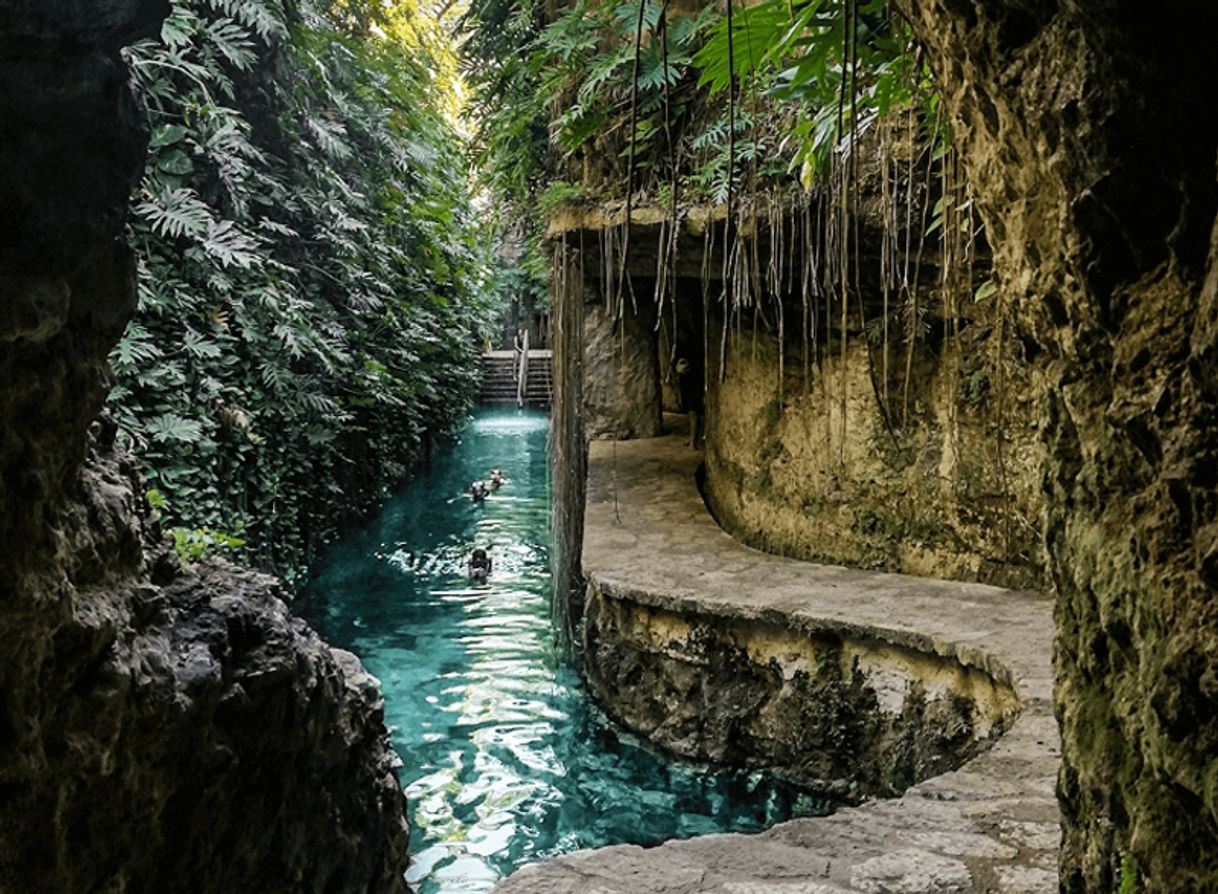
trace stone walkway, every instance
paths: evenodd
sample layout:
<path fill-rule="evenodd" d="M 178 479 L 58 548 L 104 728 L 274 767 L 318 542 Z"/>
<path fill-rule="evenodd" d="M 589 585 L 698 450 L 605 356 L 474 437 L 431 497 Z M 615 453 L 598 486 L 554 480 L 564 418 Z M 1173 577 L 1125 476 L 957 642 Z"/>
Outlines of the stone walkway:
<path fill-rule="evenodd" d="M 737 543 L 712 521 L 693 482 L 700 456 L 676 437 L 592 445 L 584 564 L 585 574 L 614 595 L 669 609 L 780 621 L 802 629 L 832 628 L 954 657 L 1015 685 L 1024 709 L 1009 731 L 988 750 L 959 769 L 913 786 L 900 798 L 875 801 L 821 818 L 796 819 L 755 835 L 714 835 L 647 848 L 616 845 L 521 868 L 496 889 L 496 894 L 952 894 L 1046 894 L 1057 890 L 1058 811 L 1054 793 L 1060 743 L 1051 705 L 1051 600 L 982 585 L 938 581 L 810 564 L 764 554 Z"/>

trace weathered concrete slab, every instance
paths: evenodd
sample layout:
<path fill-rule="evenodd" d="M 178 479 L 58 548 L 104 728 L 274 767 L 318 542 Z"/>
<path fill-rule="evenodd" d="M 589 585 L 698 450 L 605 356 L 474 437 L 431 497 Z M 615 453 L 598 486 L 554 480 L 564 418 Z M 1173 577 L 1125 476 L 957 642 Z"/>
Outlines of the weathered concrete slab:
<path fill-rule="evenodd" d="M 913 786 L 900 798 L 876 801 L 826 817 L 789 821 L 757 835 L 715 835 L 644 849 L 627 845 L 582 852 L 521 869 L 497 889 L 498 894 L 863 894 L 1042 894 L 1056 889 L 1059 816 L 1054 791 L 1060 743 L 1052 711 L 1052 603 L 1044 597 L 975 584 L 936 581 L 804 563 L 764 554 L 742 546 L 717 527 L 706 511 L 693 481 L 699 457 L 678 437 L 592 445 L 584 561 L 586 575 L 606 591 L 660 608 L 778 621 L 803 630 L 841 629 L 956 659 L 1014 684 L 1023 705 L 1022 714 L 992 748 L 959 769 Z"/>

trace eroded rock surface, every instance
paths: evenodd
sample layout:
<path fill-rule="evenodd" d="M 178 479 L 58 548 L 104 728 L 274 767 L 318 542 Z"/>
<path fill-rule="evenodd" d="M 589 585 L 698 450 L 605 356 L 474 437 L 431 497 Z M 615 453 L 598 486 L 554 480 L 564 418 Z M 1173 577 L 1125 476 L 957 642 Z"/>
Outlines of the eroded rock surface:
<path fill-rule="evenodd" d="M 352 655 L 331 649 L 290 613 L 274 581 L 217 562 L 184 571 L 164 548 L 133 460 L 115 445 L 113 425 L 97 417 L 106 389 L 106 357 L 135 306 L 134 259 L 119 237 L 130 192 L 142 168 L 147 134 L 118 52 L 123 44 L 156 32 L 168 5 L 154 0 L 0 4 L 0 276 L 0 805 L 0 891 L 402 891 L 407 831 L 377 688 Z"/>
<path fill-rule="evenodd" d="M 618 318 L 598 300 L 585 306 L 583 322 L 584 425 L 586 436 L 593 438 L 620 438 L 653 437 L 661 432 L 660 386 L 653 323 L 646 320 L 650 303 L 639 308 L 641 314 L 625 313 Z"/>
<path fill-rule="evenodd" d="M 1038 384 L 1026 381 L 1002 386 L 1013 394 L 966 398 L 959 366 L 989 383 L 999 324 L 979 320 L 936 352 L 919 346 L 914 407 L 899 434 L 886 430 L 871 379 L 868 349 L 862 335 L 851 333 L 844 362 L 838 346 L 825 351 L 816 386 L 791 381 L 780 395 L 775 385 L 780 364 L 777 340 L 763 333 L 727 341 L 728 377 L 712 376 L 707 413 L 705 492 L 719 522 L 739 540 L 761 549 L 803 559 L 931 577 L 978 581 L 1004 586 L 1038 588 L 1044 583 L 1038 524 L 1043 500 L 1039 485 L 1040 449 L 1032 395 Z M 841 403 L 823 384 L 846 389 L 847 427 L 840 427 Z M 1005 367 L 1014 375 L 1022 374 L 1020 365 L 1011 360 Z M 890 400 L 899 404 L 899 382 Z"/>
<path fill-rule="evenodd" d="M 1212 6 L 1173 4 L 1153 10 L 1123 2 L 1064 3 L 997 0 L 900 0 L 925 45 L 945 97 L 992 246 L 998 286 L 1018 298 L 1021 338 L 1049 383 L 1044 414 L 1045 547 L 1057 593 L 1057 711 L 1062 724 L 1064 756 L 1059 788 L 1065 825 L 1062 891 L 1218 891 L 1218 462 L 1218 177 L 1218 118 L 1197 114 L 1213 97 L 1210 39 L 1218 14 Z"/>
<path fill-rule="evenodd" d="M 793 622 L 740 618 L 690 608 L 683 611 L 640 603 L 629 595 L 620 597 L 593 578 L 585 605 L 584 662 L 589 683 L 612 716 L 650 740 L 686 757 L 771 768 L 837 801 L 860 801 L 866 796 L 900 794 L 908 785 L 958 766 L 1006 729 L 1017 715 L 1019 702 L 1010 686 L 955 661 L 837 628 L 802 630 Z"/>

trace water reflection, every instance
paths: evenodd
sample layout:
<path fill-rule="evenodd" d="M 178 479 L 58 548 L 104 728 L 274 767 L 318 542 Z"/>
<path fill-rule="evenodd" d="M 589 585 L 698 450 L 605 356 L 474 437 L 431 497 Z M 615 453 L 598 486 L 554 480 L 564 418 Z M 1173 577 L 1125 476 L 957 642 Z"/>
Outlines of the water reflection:
<path fill-rule="evenodd" d="M 412 812 L 412 864 L 407 878 L 420 894 L 483 893 L 519 864 L 579 848 L 615 843 L 654 843 L 665 838 L 731 830 L 753 830 L 798 813 L 814 812 L 820 805 L 797 790 L 760 774 L 712 772 L 706 767 L 668 761 L 612 729 L 585 700 L 579 680 L 557 659 L 549 627 L 548 508 L 545 457 L 546 417 L 537 413 L 513 411 L 479 415 L 430 473 L 409 484 L 367 527 L 333 549 L 304 599 L 305 613 L 332 641 L 359 654 L 370 671 L 382 680 L 392 740 L 405 765 L 400 772 Z M 474 545 L 489 545 L 496 565 L 489 590 L 471 590 L 464 576 L 464 560 Z M 462 496 L 472 479 L 484 477 L 493 465 L 504 469 L 510 484 L 479 505 Z"/>

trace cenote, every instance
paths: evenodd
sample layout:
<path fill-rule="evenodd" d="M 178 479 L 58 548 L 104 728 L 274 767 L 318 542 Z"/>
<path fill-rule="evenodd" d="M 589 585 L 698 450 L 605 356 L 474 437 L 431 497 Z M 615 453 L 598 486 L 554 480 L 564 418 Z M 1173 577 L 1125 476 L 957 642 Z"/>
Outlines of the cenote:
<path fill-rule="evenodd" d="M 421 894 L 487 891 L 519 865 L 578 849 L 619 843 L 654 844 L 664 839 L 727 831 L 754 831 L 792 816 L 824 812 L 824 802 L 764 773 L 725 770 L 668 759 L 612 726 L 586 698 L 580 680 L 557 649 L 550 620 L 549 511 L 546 453 L 547 417 L 536 411 L 481 411 L 434 460 L 432 470 L 413 479 L 363 528 L 334 547 L 320 564 L 303 600 L 305 615 L 333 642 L 356 653 L 383 684 L 387 725 L 404 766 L 399 773 L 409 801 L 412 829 L 411 886 Z M 474 545 L 490 546 L 496 568 L 488 590 L 471 594 L 462 564 Z M 503 467 L 510 483 L 481 505 L 464 496 L 470 481 L 485 476 L 492 466 Z"/>

